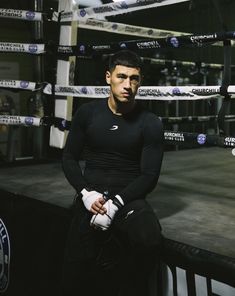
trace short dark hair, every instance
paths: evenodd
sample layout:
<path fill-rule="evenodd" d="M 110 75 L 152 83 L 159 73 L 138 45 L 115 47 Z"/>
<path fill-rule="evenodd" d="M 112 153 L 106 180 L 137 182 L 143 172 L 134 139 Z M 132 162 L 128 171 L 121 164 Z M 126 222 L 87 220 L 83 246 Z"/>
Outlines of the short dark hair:
<path fill-rule="evenodd" d="M 135 68 L 140 68 L 141 71 L 143 66 L 142 64 L 142 60 L 140 56 L 136 53 L 130 50 L 121 50 L 117 52 L 110 56 L 109 61 L 109 71 L 112 72 L 115 68 L 118 65 Z"/>

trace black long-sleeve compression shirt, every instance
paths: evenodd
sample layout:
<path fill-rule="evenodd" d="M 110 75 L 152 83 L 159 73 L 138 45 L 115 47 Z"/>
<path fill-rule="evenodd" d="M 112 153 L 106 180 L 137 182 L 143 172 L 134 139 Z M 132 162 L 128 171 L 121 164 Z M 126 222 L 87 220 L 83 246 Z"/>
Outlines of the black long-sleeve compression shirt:
<path fill-rule="evenodd" d="M 138 198 L 144 198 L 147 194 L 153 190 L 157 183 L 160 172 L 163 154 L 163 131 L 162 124 L 158 117 L 152 113 L 143 109 L 136 103 L 135 107 L 130 113 L 121 116 L 113 114 L 108 105 L 107 99 L 103 99 L 83 104 L 77 111 L 74 116 L 63 154 L 63 169 L 66 177 L 71 185 L 79 192 L 85 187 L 91 187 L 98 191 L 102 188 L 115 194 L 119 194 L 125 203 Z M 83 173 L 78 161 L 82 158 L 86 161 L 85 170 Z"/>

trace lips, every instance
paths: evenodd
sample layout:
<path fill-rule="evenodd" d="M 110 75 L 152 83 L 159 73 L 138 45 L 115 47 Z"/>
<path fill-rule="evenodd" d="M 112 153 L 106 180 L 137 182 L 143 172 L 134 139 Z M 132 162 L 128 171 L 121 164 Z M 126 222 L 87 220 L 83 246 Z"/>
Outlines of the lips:
<path fill-rule="evenodd" d="M 126 97 L 132 96 L 131 95 L 131 94 L 127 92 L 121 94 Z"/>

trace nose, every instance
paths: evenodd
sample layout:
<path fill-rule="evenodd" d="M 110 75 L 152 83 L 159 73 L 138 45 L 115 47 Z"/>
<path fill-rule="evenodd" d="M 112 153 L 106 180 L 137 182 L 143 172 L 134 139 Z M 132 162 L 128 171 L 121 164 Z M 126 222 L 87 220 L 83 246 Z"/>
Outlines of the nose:
<path fill-rule="evenodd" d="M 130 89 L 131 87 L 131 81 L 129 77 L 125 79 L 124 84 L 124 88 Z"/>

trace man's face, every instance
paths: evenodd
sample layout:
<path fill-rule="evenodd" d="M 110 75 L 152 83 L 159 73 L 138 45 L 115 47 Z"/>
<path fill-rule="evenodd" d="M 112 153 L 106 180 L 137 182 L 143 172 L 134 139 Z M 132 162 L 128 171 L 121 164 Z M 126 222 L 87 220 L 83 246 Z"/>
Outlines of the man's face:
<path fill-rule="evenodd" d="M 139 68 L 135 68 L 123 66 L 118 64 L 112 72 L 107 71 L 106 74 L 106 80 L 107 84 L 109 84 L 111 88 L 111 96 L 116 97 L 114 98 L 120 102 L 129 102 L 134 99 L 141 82 L 141 77 L 140 70 Z"/>

